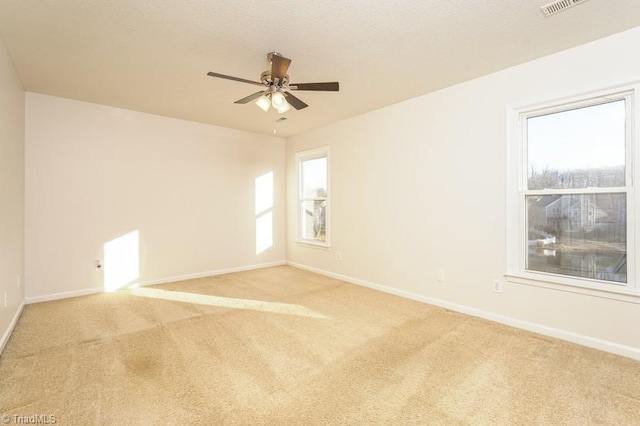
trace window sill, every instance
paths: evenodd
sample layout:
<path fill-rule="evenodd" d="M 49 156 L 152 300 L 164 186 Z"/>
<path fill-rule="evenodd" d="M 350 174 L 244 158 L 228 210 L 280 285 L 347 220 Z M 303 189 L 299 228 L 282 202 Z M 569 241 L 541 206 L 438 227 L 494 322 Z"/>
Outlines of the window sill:
<path fill-rule="evenodd" d="M 311 248 L 325 250 L 330 250 L 331 246 L 327 243 L 314 242 L 309 240 L 297 240 L 294 242 L 298 245 Z"/>
<path fill-rule="evenodd" d="M 546 279 L 545 277 L 525 274 L 507 273 L 505 277 L 507 281 L 512 283 L 528 285 L 561 291 L 620 301 L 636 304 L 640 304 L 640 291 L 638 290 L 620 286 L 603 284 L 598 287 L 561 282 L 556 282 L 552 281 L 553 278 Z"/>

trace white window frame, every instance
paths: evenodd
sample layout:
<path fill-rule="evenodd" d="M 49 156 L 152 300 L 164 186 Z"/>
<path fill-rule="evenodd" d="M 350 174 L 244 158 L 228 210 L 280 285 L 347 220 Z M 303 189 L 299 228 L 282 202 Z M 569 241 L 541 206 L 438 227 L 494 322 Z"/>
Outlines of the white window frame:
<path fill-rule="evenodd" d="M 597 90 L 590 91 L 574 96 L 519 105 L 507 105 L 507 271 L 505 275 L 510 282 L 547 288 L 636 303 L 640 303 L 640 283 L 635 259 L 638 255 L 636 249 L 639 237 L 636 228 L 640 214 L 635 205 L 638 198 L 639 188 L 635 186 L 640 168 L 640 143 L 637 130 L 640 126 L 640 109 L 638 103 L 640 92 L 640 81 L 635 81 Z M 526 270 L 526 228 L 526 202 L 528 173 L 526 120 L 531 117 L 605 103 L 625 98 L 626 114 L 626 139 L 625 143 L 626 167 L 625 186 L 617 188 L 596 188 L 548 190 L 549 194 L 610 193 L 614 192 L 626 194 L 627 221 L 627 283 L 620 283 L 542 272 Z M 545 193 L 536 189 L 535 194 Z"/>
<path fill-rule="evenodd" d="M 296 242 L 301 244 L 319 248 L 330 248 L 331 223 L 330 218 L 330 199 L 331 193 L 330 162 L 330 148 L 326 146 L 296 153 L 295 159 L 296 163 L 297 189 L 297 197 L 296 207 L 297 211 L 296 232 Z M 327 170 L 327 193 L 325 199 L 325 241 L 304 238 L 302 230 L 303 221 L 301 204 L 305 201 L 312 201 L 318 198 L 303 198 L 303 183 L 302 162 L 325 157 L 326 158 Z"/>

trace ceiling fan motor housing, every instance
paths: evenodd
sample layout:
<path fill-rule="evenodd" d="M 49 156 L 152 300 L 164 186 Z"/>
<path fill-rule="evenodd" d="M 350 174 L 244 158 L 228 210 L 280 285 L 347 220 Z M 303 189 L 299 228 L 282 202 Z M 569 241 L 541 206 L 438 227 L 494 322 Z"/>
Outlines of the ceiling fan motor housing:
<path fill-rule="evenodd" d="M 265 85 L 268 86 L 275 84 L 272 78 L 271 70 L 270 71 L 269 69 L 262 72 L 260 81 Z M 277 85 L 281 87 L 285 87 L 288 86 L 289 82 L 289 75 L 287 74 L 282 80 L 277 83 Z"/>

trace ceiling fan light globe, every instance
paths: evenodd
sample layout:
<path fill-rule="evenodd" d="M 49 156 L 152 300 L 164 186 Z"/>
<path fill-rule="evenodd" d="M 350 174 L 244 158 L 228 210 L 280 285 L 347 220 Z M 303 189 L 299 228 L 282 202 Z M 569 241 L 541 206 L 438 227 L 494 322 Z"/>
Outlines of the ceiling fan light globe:
<path fill-rule="evenodd" d="M 267 112 L 271 105 L 271 101 L 267 98 L 268 97 L 263 95 L 255 101 L 255 104 L 264 111 Z"/>
<path fill-rule="evenodd" d="M 271 99 L 272 106 L 277 109 L 281 107 L 282 105 L 286 105 L 287 104 L 286 99 L 283 93 L 279 92 L 276 92 L 272 94 Z"/>
<path fill-rule="evenodd" d="M 276 107 L 276 110 L 281 114 L 286 112 L 289 111 L 290 107 L 289 103 L 285 101 L 284 104 L 280 105 L 281 106 Z"/>

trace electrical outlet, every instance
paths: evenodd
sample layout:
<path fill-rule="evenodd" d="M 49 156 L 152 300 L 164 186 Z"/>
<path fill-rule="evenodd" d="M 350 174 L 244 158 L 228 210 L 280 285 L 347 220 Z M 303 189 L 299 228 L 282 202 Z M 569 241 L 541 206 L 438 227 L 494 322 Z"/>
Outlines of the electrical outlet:
<path fill-rule="evenodd" d="M 444 282 L 445 280 L 445 271 L 442 269 L 438 269 L 436 274 L 436 278 L 438 282 Z"/>
<path fill-rule="evenodd" d="M 496 293 L 502 293 L 502 281 L 498 279 L 495 279 L 493 282 L 493 292 Z"/>
<path fill-rule="evenodd" d="M 338 261 L 342 261 L 342 254 L 341 252 L 337 252 L 336 255 L 337 262 Z"/>
<path fill-rule="evenodd" d="M 102 268 L 102 264 L 101 260 L 97 259 L 99 260 L 96 260 L 94 265 L 96 270 L 101 270 Z"/>

